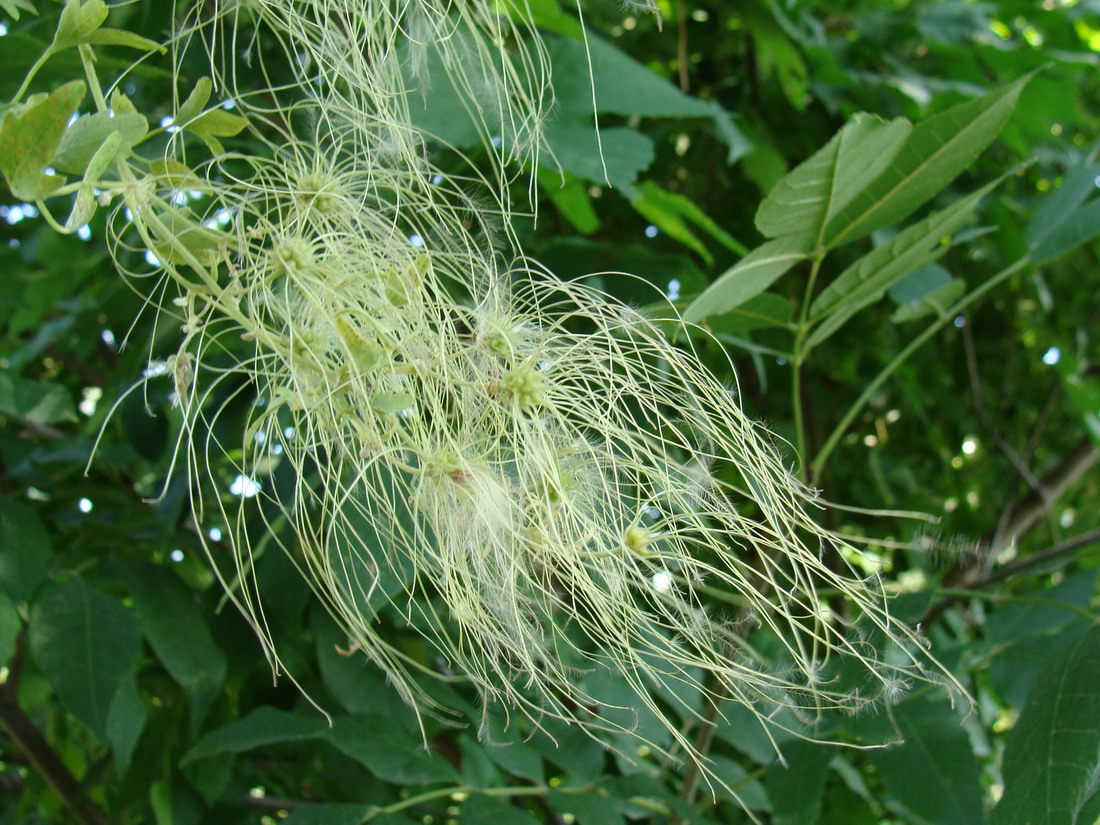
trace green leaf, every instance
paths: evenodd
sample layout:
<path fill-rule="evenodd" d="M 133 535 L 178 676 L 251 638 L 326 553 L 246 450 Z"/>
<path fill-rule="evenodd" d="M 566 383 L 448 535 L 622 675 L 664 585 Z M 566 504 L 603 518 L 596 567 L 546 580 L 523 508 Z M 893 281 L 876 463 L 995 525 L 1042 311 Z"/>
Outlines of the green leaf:
<path fill-rule="evenodd" d="M 1059 188 L 1044 198 L 1028 223 L 1026 230 L 1026 239 L 1029 246 L 1034 248 L 1075 213 L 1078 208 L 1096 192 L 1096 180 L 1100 173 L 1100 164 L 1080 164 L 1066 170 L 1062 184 Z"/>
<path fill-rule="evenodd" d="M 913 126 L 901 117 L 889 122 L 860 112 L 832 138 L 826 146 L 779 181 L 761 204 L 754 219 L 758 230 L 767 237 L 796 232 L 806 232 L 817 238 L 826 224 L 884 171 L 897 154 Z"/>
<path fill-rule="evenodd" d="M 822 320 L 805 345 L 809 350 L 828 338 L 858 311 L 882 298 L 886 290 L 906 276 L 940 258 L 950 247 L 942 242 L 970 219 L 981 198 L 999 183 L 999 179 L 899 233 L 894 239 L 879 246 L 856 261 L 837 277 L 810 305 L 810 320 Z"/>
<path fill-rule="evenodd" d="M 162 260 L 177 263 L 189 263 L 189 255 L 204 264 L 209 264 L 218 258 L 222 244 L 228 237 L 224 232 L 211 228 L 200 222 L 186 209 L 174 207 L 164 207 L 158 209 L 155 214 L 161 226 L 151 223 L 149 227 L 154 238 L 153 253 Z"/>
<path fill-rule="evenodd" d="M 825 227 L 824 242 L 826 247 L 832 247 L 855 240 L 883 227 L 899 222 L 929 200 L 971 165 L 976 158 L 998 135 L 1012 112 L 1021 91 L 1031 77 L 1030 73 L 1017 80 L 977 99 L 953 107 L 916 125 L 889 167 L 843 209 L 833 217 Z"/>
<path fill-rule="evenodd" d="M 0 370 L 0 414 L 9 416 L 38 425 L 48 425 L 77 420 L 71 397 L 65 388 L 58 384 L 43 382 L 21 378 L 9 370 Z"/>
<path fill-rule="evenodd" d="M 88 41 L 89 36 L 104 23 L 108 15 L 108 9 L 104 0 L 88 0 L 82 4 L 79 0 L 67 0 L 61 12 L 58 25 L 51 48 L 54 51 L 72 47 Z"/>
<path fill-rule="evenodd" d="M 114 45 L 121 46 L 147 52 L 158 52 L 162 54 L 166 52 L 166 47 L 157 42 L 128 31 L 109 28 L 99 28 L 86 37 L 85 42 L 94 45 L 110 46 Z"/>
<path fill-rule="evenodd" d="M 205 112 L 192 120 L 185 127 L 197 135 L 205 142 L 212 153 L 216 155 L 224 153 L 224 148 L 217 138 L 236 136 L 248 125 L 248 121 L 244 118 L 220 108 L 216 108 Z"/>
<path fill-rule="evenodd" d="M 707 318 L 707 330 L 716 335 L 737 335 L 756 329 L 790 325 L 793 319 L 794 307 L 790 300 L 776 293 L 763 293 L 750 299 L 734 309 L 720 315 L 712 315 Z"/>
<path fill-rule="evenodd" d="M 410 727 L 388 715 L 378 714 L 363 714 L 336 718 L 326 738 L 339 750 L 362 764 L 381 779 L 401 785 L 442 781 L 456 781 L 458 777 L 455 771 L 443 757 L 425 751 L 420 731 L 416 726 Z"/>
<path fill-rule="evenodd" d="M 199 79 L 185 101 L 181 104 L 172 121 L 172 125 L 181 126 L 189 126 L 191 121 L 199 116 L 206 106 L 211 95 L 213 86 L 210 78 L 205 76 Z"/>
<path fill-rule="evenodd" d="M 132 675 L 123 680 L 111 703 L 106 722 L 106 733 L 112 749 L 117 775 L 121 777 L 127 772 L 137 743 L 145 724 L 147 716 L 145 706 Z"/>
<path fill-rule="evenodd" d="M 325 737 L 329 729 L 323 718 L 282 711 L 269 706 L 260 706 L 243 718 L 208 732 L 184 758 L 185 762 L 225 753 L 237 753 L 268 745 L 305 741 Z"/>
<path fill-rule="evenodd" d="M 966 292 L 966 283 L 963 279 L 953 278 L 914 301 L 908 302 L 898 307 L 890 317 L 891 322 L 896 323 L 906 322 L 928 316 L 940 316 L 958 301 Z"/>
<path fill-rule="evenodd" d="M 796 264 L 807 259 L 814 240 L 810 235 L 785 235 L 762 244 L 720 276 L 683 311 L 685 321 L 695 322 L 709 315 L 721 314 L 734 309 L 765 290 Z"/>
<path fill-rule="evenodd" d="M 405 393 L 378 392 L 373 395 L 370 402 L 371 408 L 378 412 L 396 414 L 404 410 L 412 408 L 415 404 L 415 399 L 413 395 Z"/>
<path fill-rule="evenodd" d="M 0 497 L 0 586 L 16 604 L 27 602 L 47 574 L 52 551 L 50 535 L 33 509 L 5 497 Z"/>
<path fill-rule="evenodd" d="M 624 821 L 623 817 L 624 801 L 594 793 L 574 793 L 553 789 L 549 792 L 548 801 L 556 813 L 571 815 L 579 825 L 621 825 Z"/>
<path fill-rule="evenodd" d="M 887 804 L 913 821 L 925 825 L 981 825 L 983 818 L 980 770 L 961 720 L 948 701 L 942 697 L 927 695 L 904 700 L 888 711 L 904 741 L 902 745 L 882 750 L 874 749 L 867 751 L 867 757 L 877 770 L 888 793 Z"/>
<path fill-rule="evenodd" d="M 684 196 L 664 190 L 651 181 L 645 181 L 637 186 L 638 195 L 631 203 L 639 213 L 648 218 L 660 229 L 690 247 L 699 251 L 708 262 L 713 259 L 687 226 L 688 222 L 701 229 L 728 249 L 740 255 L 747 255 L 750 250 L 725 231 L 693 202 Z"/>
<path fill-rule="evenodd" d="M 32 607 L 29 626 L 29 648 L 39 669 L 52 685 L 63 704 L 92 730 L 102 742 L 108 742 L 108 719 L 112 704 L 124 680 L 129 679 L 140 649 L 141 633 L 134 616 L 118 601 L 77 578 L 47 585 L 39 594 Z"/>
<path fill-rule="evenodd" d="M 293 811 L 284 819 L 278 820 L 284 825 L 361 825 L 372 812 L 376 806 L 350 803 L 326 803 L 297 809 Z M 386 822 L 386 818 L 371 817 L 370 822 L 376 825 L 381 825 Z"/>
<path fill-rule="evenodd" d="M 13 195 L 25 201 L 42 200 L 66 181 L 62 176 L 45 174 L 43 170 L 50 162 L 66 130 L 66 123 L 84 97 L 85 87 L 82 81 L 71 81 L 48 95 L 33 95 L 26 103 L 15 106 L 5 112 L 0 123 L 0 168 Z"/>
<path fill-rule="evenodd" d="M 31 0 L 0 0 L 0 7 L 17 22 L 20 18 L 20 11 L 23 10 L 35 15 L 39 14 Z"/>
<path fill-rule="evenodd" d="M 834 750 L 827 746 L 803 740 L 795 740 L 784 745 L 782 751 L 785 764 L 769 766 L 764 775 L 763 783 L 772 807 L 772 825 L 799 825 L 816 822 L 820 813 L 829 764 L 835 754 Z"/>
<path fill-rule="evenodd" d="M 580 178 L 601 183 L 606 182 L 616 188 L 626 188 L 637 179 L 639 173 L 648 168 L 656 153 L 651 139 L 637 130 L 623 127 L 596 130 L 592 125 L 577 121 L 565 120 L 552 123 L 545 130 L 546 140 L 553 157 L 564 171 Z"/>
<path fill-rule="evenodd" d="M 600 228 L 600 220 L 593 207 L 586 187 L 580 179 L 567 173 L 559 174 L 541 167 L 538 171 L 538 181 L 544 192 L 565 219 L 581 234 L 588 235 Z"/>
<path fill-rule="evenodd" d="M 105 113 L 95 113 L 77 118 L 66 131 L 51 162 L 52 166 L 62 172 L 84 176 L 88 169 L 91 160 L 114 133 L 119 135 L 119 149 L 128 149 L 140 141 L 148 131 L 148 121 L 142 114 L 120 114 L 112 116 Z M 115 155 L 100 160 L 104 163 L 98 174 L 87 179 L 94 180 L 101 176 L 103 171 L 115 161 Z"/>
<path fill-rule="evenodd" d="M 1090 241 L 1100 234 L 1100 197 L 1085 205 L 1067 212 L 1064 220 L 1040 239 L 1032 246 L 1030 256 L 1033 263 L 1042 263 L 1056 258 L 1069 251 Z"/>
<path fill-rule="evenodd" d="M 1100 714 L 1100 627 L 1095 625 L 1049 665 L 1033 688 L 1006 745 L 1003 770 L 1005 793 L 989 819 L 990 825 L 1093 825 L 1100 813 Z"/>
<path fill-rule="evenodd" d="M 482 795 L 473 795 L 462 804 L 459 821 L 463 825 L 527 825 L 540 825 L 539 821 L 522 809 L 503 800 Z"/>
<path fill-rule="evenodd" d="M 0 591 L 0 667 L 5 666 L 10 661 L 16 650 L 17 639 L 22 626 L 22 622 L 14 602 L 5 592 Z"/>
<path fill-rule="evenodd" d="M 215 643 L 203 615 L 178 577 L 166 570 L 149 565 L 140 565 L 127 570 L 124 577 L 145 636 L 170 675 L 187 693 L 192 731 L 197 731 L 219 691 L 227 670 L 225 656 Z"/>

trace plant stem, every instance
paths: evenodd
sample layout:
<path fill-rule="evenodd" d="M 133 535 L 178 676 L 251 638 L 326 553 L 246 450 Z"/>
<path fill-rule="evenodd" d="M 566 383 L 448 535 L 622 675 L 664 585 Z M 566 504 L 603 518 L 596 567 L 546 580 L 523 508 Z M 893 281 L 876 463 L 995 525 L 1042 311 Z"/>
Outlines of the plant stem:
<path fill-rule="evenodd" d="M 20 87 L 10 102 L 10 106 L 18 103 L 26 92 L 37 73 L 45 63 L 54 53 L 52 45 L 42 53 L 29 70 Z"/>
<path fill-rule="evenodd" d="M 810 481 L 807 473 L 808 467 L 806 448 L 806 438 L 802 397 L 801 366 L 808 352 L 803 349 L 810 326 L 808 318 L 810 305 L 815 285 L 824 257 L 824 253 L 819 253 L 813 258 L 810 272 L 803 298 L 797 325 L 791 360 L 792 372 L 791 387 L 795 434 L 795 446 L 799 461 L 799 478 L 804 482 Z"/>
<path fill-rule="evenodd" d="M 941 317 L 910 342 L 875 378 L 862 392 L 830 434 L 811 464 L 811 478 L 818 478 L 829 457 L 858 414 L 875 394 L 888 377 L 917 350 L 970 304 L 1029 264 L 1030 260 L 1026 256 L 997 273 L 942 313 Z"/>

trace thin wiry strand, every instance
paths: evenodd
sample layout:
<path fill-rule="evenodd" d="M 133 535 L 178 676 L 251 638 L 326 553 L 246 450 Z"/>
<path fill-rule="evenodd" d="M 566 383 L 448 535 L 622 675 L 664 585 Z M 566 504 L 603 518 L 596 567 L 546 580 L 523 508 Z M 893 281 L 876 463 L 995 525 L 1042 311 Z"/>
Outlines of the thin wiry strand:
<path fill-rule="evenodd" d="M 260 94 L 237 95 L 264 156 L 229 154 L 187 168 L 184 139 L 168 141 L 174 166 L 133 161 L 120 169 L 122 201 L 140 245 L 155 253 L 178 290 L 172 309 L 184 337 L 171 371 L 183 406 L 198 523 L 211 507 L 229 524 L 230 553 L 208 547 L 221 579 L 279 666 L 256 574 L 257 555 L 274 548 L 289 554 L 346 633 L 411 703 L 433 709 L 421 678 L 455 672 L 468 679 L 484 700 L 580 724 L 596 736 L 630 730 L 610 718 L 597 674 L 610 668 L 667 727 L 673 746 L 698 759 L 656 688 L 672 684 L 704 698 L 736 700 L 766 722 L 782 707 L 814 714 L 895 698 L 902 686 L 940 671 L 914 632 L 893 620 L 878 582 L 863 580 L 844 560 L 857 552 L 814 522 L 815 495 L 791 476 L 771 435 L 743 412 L 737 392 L 718 381 L 690 350 L 670 343 L 656 324 L 590 286 L 559 280 L 514 252 L 504 171 L 508 156 L 535 148 L 548 106 L 545 49 L 519 3 L 370 0 L 253 0 L 252 13 L 285 49 L 294 80 L 281 82 L 271 101 Z M 435 168 L 405 99 L 433 59 L 447 66 L 495 161 L 474 195 Z M 390 621 L 423 636 L 434 653 L 418 659 L 391 640 Z M 213 434 L 252 397 L 239 440 L 223 441 Z M 835 657 L 856 663 L 865 676 L 857 689 L 838 680 Z M 225 7 L 205 29 L 230 34 L 239 23 Z M 250 490 L 228 496 L 225 455 Z M 504 247 L 492 240 L 497 220 Z"/>

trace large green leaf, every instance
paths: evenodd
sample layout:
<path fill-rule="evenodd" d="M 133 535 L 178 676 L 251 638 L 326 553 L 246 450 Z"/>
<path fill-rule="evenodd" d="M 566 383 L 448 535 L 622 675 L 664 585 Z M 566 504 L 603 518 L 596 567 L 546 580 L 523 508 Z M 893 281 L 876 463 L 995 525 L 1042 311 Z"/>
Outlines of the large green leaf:
<path fill-rule="evenodd" d="M 990 825 L 1093 825 L 1100 817 L 1100 683 L 1100 626 L 1095 625 L 1050 664 L 1033 688 L 1006 746 L 1003 770 L 1005 788 L 1003 797 L 990 818 Z"/>
<path fill-rule="evenodd" d="M 39 593 L 30 614 L 29 637 L 30 650 L 39 669 L 52 685 L 63 704 L 104 742 L 108 741 L 108 718 L 117 693 L 131 673 L 140 649 L 141 631 L 131 612 L 118 601 L 79 579 L 50 584 Z"/>
<path fill-rule="evenodd" d="M 769 767 L 763 776 L 763 783 L 771 804 L 773 825 L 800 825 L 816 821 L 821 808 L 829 764 L 835 754 L 834 750 L 827 746 L 802 740 L 795 740 L 784 745 L 782 749 L 783 758 L 785 763 Z"/>
<path fill-rule="evenodd" d="M 555 161 L 561 165 L 561 169 L 579 178 L 599 182 L 607 182 L 615 188 L 627 187 L 649 166 L 656 154 L 651 138 L 636 130 L 622 127 L 596 130 L 591 125 L 577 121 L 565 120 L 550 124 L 546 130 L 546 140 Z"/>
<path fill-rule="evenodd" d="M 707 316 L 724 313 L 741 305 L 746 301 L 762 292 L 796 264 L 807 259 L 814 240 L 809 234 L 783 235 L 758 247 L 725 272 L 689 305 L 683 312 L 684 320 L 691 322 L 698 321 Z"/>
<path fill-rule="evenodd" d="M 1082 207 L 1071 210 L 1065 215 L 1065 219 L 1032 245 L 1030 256 L 1035 263 L 1041 263 L 1055 258 L 1091 240 L 1100 234 L 1100 197 Z"/>
<path fill-rule="evenodd" d="M 867 752 L 868 758 L 878 771 L 888 795 L 887 804 L 913 822 L 929 825 L 980 825 L 983 821 L 982 796 L 979 767 L 960 717 L 944 697 L 924 695 L 906 700 L 891 708 L 890 715 L 905 742 L 900 746 Z"/>
<path fill-rule="evenodd" d="M 955 106 L 916 125 L 889 167 L 868 187 L 855 197 L 848 206 L 835 215 L 825 228 L 824 243 L 828 248 L 852 241 L 883 227 L 899 222 L 935 195 L 972 164 L 975 158 L 996 138 L 1010 115 L 1023 88 L 1032 75 L 1028 74 L 1016 81 L 974 100 Z"/>
<path fill-rule="evenodd" d="M 350 803 L 325 803 L 293 810 L 285 819 L 279 820 L 284 825 L 361 825 L 376 806 Z M 393 820 L 383 817 L 371 817 L 370 822 L 374 825 L 382 825 Z M 402 822 L 409 822 L 405 818 Z"/>
<path fill-rule="evenodd" d="M 36 424 L 47 425 L 76 420 L 76 414 L 70 395 L 62 385 L 53 383 L 24 379 L 10 370 L 0 369 L 0 415 L 7 415 Z"/>
<path fill-rule="evenodd" d="M 242 719 L 229 723 L 206 734 L 185 757 L 186 762 L 224 753 L 237 753 L 263 746 L 316 739 L 325 736 L 329 729 L 324 719 L 317 716 L 310 716 L 284 711 L 268 706 L 260 706 Z"/>
<path fill-rule="evenodd" d="M 906 276 L 926 266 L 944 254 L 949 247 L 942 241 L 962 226 L 972 215 L 982 197 L 998 184 L 998 179 L 903 231 L 892 240 L 879 246 L 856 261 L 837 277 L 811 304 L 810 319 L 821 321 L 805 345 L 810 349 L 829 337 L 858 311 L 880 299 L 888 289 Z"/>
<path fill-rule="evenodd" d="M 21 629 L 21 619 L 14 603 L 6 593 L 0 591 L 0 667 L 6 665 L 15 653 L 18 635 Z"/>
<path fill-rule="evenodd" d="M 504 800 L 480 795 L 476 795 L 469 798 L 462 806 L 459 821 L 463 825 L 518 825 L 539 825 L 539 821 L 530 814 Z"/>
<path fill-rule="evenodd" d="M 205 620 L 181 581 L 169 571 L 148 565 L 129 568 L 125 576 L 137 614 L 146 637 L 171 676 L 187 693 L 192 729 L 197 730 L 218 693 L 226 672 L 225 656 L 215 643 Z"/>
<path fill-rule="evenodd" d="M 379 778 L 401 785 L 442 781 L 457 781 L 457 773 L 442 756 L 432 754 L 425 750 L 420 729 L 415 726 L 409 726 L 388 715 L 378 714 L 366 714 L 357 716 L 336 718 L 327 739 L 342 752 L 364 765 Z"/>
<path fill-rule="evenodd" d="M 45 579 L 52 550 L 50 536 L 35 511 L 23 504 L 0 496 L 0 586 L 16 604 L 29 600 L 37 586 Z"/>
<path fill-rule="evenodd" d="M 106 733 L 111 746 L 115 762 L 116 771 L 120 777 L 127 772 L 136 746 L 147 719 L 146 709 L 134 678 L 130 675 L 122 681 L 109 708 L 106 725 Z"/>
<path fill-rule="evenodd" d="M 25 201 L 42 200 L 66 181 L 63 176 L 45 174 L 44 169 L 49 163 L 65 132 L 67 122 L 84 97 L 85 87 L 82 81 L 73 81 L 58 88 L 48 95 L 39 94 L 5 112 L 0 123 L 0 169 L 13 195 Z"/>
<path fill-rule="evenodd" d="M 754 219 L 758 230 L 767 237 L 796 232 L 807 232 L 816 239 L 826 224 L 857 195 L 881 174 L 894 158 L 912 129 L 910 122 L 900 118 L 889 122 L 865 113 L 858 113 L 823 148 L 780 180 L 761 204 Z"/>

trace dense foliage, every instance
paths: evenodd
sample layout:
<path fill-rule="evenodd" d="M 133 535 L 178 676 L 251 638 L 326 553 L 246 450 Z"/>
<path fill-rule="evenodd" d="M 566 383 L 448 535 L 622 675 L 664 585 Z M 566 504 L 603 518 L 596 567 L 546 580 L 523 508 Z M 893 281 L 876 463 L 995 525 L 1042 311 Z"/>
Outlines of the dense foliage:
<path fill-rule="evenodd" d="M 246 130 L 231 95 L 291 82 L 280 43 L 252 32 L 264 0 L 227 4 L 243 44 L 229 88 L 210 87 L 210 52 L 159 48 L 185 19 L 208 19 L 217 4 L 136 1 L 94 15 L 95 2 L 0 1 L 0 170 L 2 174 L 0 429 L 0 821 L 27 823 L 518 823 L 717 822 L 1091 823 L 1099 816 L 1100 712 L 1095 549 L 1100 538 L 1100 375 L 1096 372 L 1100 235 L 1100 29 L 1095 2 L 726 2 L 584 3 L 532 0 L 526 6 L 546 38 L 556 100 L 539 166 L 511 167 L 512 228 L 533 260 L 659 317 L 664 294 L 696 329 L 664 324 L 666 333 L 737 391 L 740 408 L 775 432 L 782 460 L 822 495 L 821 525 L 864 551 L 825 549 L 821 566 L 882 579 L 893 615 L 925 632 L 931 652 L 969 696 L 920 682 L 860 714 L 779 712 L 771 728 L 704 681 L 654 685 L 651 710 L 624 676 L 584 674 L 584 690 L 603 701 L 574 715 L 635 731 L 596 738 L 553 718 L 540 727 L 457 678 L 418 681 L 414 688 L 447 710 L 417 716 L 383 674 L 362 656 L 303 576 L 302 538 L 276 508 L 250 507 L 307 474 L 287 471 L 286 443 L 247 426 L 266 399 L 254 382 L 219 387 L 206 464 L 189 469 L 179 432 L 194 422 L 172 393 L 190 388 L 174 356 L 180 329 L 158 259 L 90 187 L 123 143 L 153 162 L 173 139 L 197 157 L 265 157 L 282 122 Z M 434 140 L 423 148 L 446 178 L 463 181 L 495 159 L 445 75 L 454 69 L 432 62 L 408 109 Z M 378 632 L 388 646 L 428 669 L 447 670 L 397 607 L 378 602 Z M 133 104 L 64 137 L 69 113 L 94 110 L 84 94 L 90 72 Z M 259 595 L 261 634 L 279 656 L 279 679 L 238 603 Z M 785 649 L 762 631 L 752 654 L 780 669 Z M 218 485 L 205 510 L 191 510 L 199 473 Z M 684 741 L 708 757 L 706 771 L 684 757 Z M 853 609 L 838 592 L 825 593 L 837 616 Z M 63 197 L 45 166 L 75 182 Z M 235 547 L 251 548 L 235 579 Z M 826 674 L 845 690 L 851 672 Z M 232 364 L 230 346 L 212 364 Z"/>

